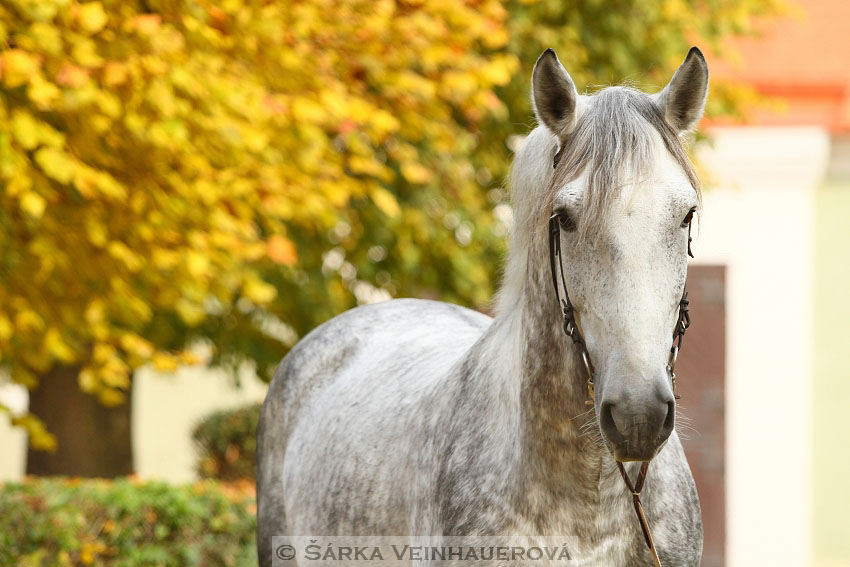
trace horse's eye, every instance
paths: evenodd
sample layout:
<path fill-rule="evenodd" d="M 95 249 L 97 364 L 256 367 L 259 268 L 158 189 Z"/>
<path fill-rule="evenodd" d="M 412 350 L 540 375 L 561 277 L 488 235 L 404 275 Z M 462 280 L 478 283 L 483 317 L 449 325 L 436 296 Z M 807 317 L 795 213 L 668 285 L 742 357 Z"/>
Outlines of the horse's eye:
<path fill-rule="evenodd" d="M 684 228 L 688 227 L 692 221 L 696 209 L 691 209 L 687 214 L 683 221 L 681 226 Z"/>
<path fill-rule="evenodd" d="M 573 231 L 576 229 L 576 225 L 571 216 L 566 212 L 558 212 L 558 220 L 562 229 L 566 231 Z"/>

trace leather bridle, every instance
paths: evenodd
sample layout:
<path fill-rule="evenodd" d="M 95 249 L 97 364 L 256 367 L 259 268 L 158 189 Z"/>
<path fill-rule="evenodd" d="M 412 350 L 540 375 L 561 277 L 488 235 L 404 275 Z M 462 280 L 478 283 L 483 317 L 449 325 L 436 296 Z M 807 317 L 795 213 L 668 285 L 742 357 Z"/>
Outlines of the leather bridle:
<path fill-rule="evenodd" d="M 560 214 L 556 213 L 549 218 L 549 240 L 550 266 L 554 291 L 559 305 L 563 310 L 563 328 L 566 335 L 570 337 L 582 360 L 587 376 L 588 399 L 585 403 L 591 406 L 595 404 L 594 379 L 594 369 L 586 343 L 576 321 L 575 310 L 570 300 L 565 278 L 561 247 L 560 228 Z M 653 557 L 655 567 L 662 567 L 640 499 L 640 495 L 648 470 L 649 460 L 642 463 L 636 483 L 632 483 L 621 461 L 617 461 L 617 467 L 627 487 L 632 494 L 634 507 L 647 545 Z M 679 311 L 673 334 L 673 341 L 668 358 L 667 368 L 675 398 L 680 399 L 675 393 L 676 379 L 674 370 L 685 333 L 691 322 L 688 307 L 689 303 L 687 290 L 683 288 L 683 293 L 679 303 Z M 691 229 L 692 221 L 688 219 L 688 255 L 693 258 L 691 250 Z M 558 283 L 558 273 L 560 268 L 560 281 L 564 291 L 564 299 L 561 299 Z"/>

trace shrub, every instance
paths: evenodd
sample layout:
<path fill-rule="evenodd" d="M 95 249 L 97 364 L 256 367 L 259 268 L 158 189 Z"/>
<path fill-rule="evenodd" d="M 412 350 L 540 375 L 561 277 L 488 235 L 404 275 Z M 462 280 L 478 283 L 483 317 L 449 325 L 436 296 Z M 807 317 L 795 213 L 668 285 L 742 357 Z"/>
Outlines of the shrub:
<path fill-rule="evenodd" d="M 159 482 L 140 482 L 130 479 L 111 480 L 47 479 L 28 479 L 22 483 L 10 483 L 0 487 L 0 565 L 24 567 L 239 567 L 256 566 L 255 537 L 255 502 L 250 485 L 236 489 L 207 481 L 191 485 L 174 486 Z"/>
<path fill-rule="evenodd" d="M 253 479 L 256 447 L 256 433 L 261 404 L 252 404 L 233 410 L 225 410 L 216 412 L 203 419 L 195 428 L 192 435 L 200 454 L 197 473 L 203 478 L 210 478 L 225 480 Z"/>

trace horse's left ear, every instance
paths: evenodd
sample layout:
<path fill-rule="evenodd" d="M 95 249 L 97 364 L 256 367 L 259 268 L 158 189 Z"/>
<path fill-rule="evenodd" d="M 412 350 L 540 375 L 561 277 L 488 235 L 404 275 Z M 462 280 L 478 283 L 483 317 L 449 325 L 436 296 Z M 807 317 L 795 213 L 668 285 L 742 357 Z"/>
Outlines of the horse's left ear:
<path fill-rule="evenodd" d="M 577 120 L 579 97 L 573 80 L 561 64 L 554 50 L 550 48 L 541 54 L 535 65 L 532 76 L 532 100 L 535 112 L 539 122 L 545 125 L 562 143 L 567 135 L 574 130 Z"/>
<path fill-rule="evenodd" d="M 703 113 L 708 93 L 709 77 L 708 67 L 701 51 L 696 47 L 691 47 L 684 61 L 677 70 L 668 85 L 659 93 L 655 95 L 656 101 L 671 126 L 679 133 L 689 130 L 696 126 Z"/>

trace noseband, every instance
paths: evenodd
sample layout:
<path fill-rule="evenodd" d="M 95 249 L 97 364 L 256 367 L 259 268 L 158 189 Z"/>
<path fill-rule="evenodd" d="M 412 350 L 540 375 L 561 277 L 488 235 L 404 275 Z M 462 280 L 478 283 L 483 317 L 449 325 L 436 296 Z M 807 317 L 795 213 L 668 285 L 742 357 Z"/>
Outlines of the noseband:
<path fill-rule="evenodd" d="M 549 218 L 549 244 L 551 276 L 558 305 L 563 309 L 563 329 L 566 335 L 570 337 L 582 360 L 587 376 L 588 399 L 585 403 L 591 406 L 595 405 L 594 377 L 594 369 L 586 343 L 576 321 L 574 308 L 570 300 L 564 274 L 565 273 L 561 249 L 560 226 L 560 215 L 556 214 Z M 633 485 L 622 463 L 617 461 L 618 469 L 627 487 L 632 494 L 634 507 L 647 545 L 653 557 L 655 567 L 662 567 L 641 503 L 640 496 L 648 470 L 649 461 L 643 462 L 639 472 L 637 482 Z M 675 399 L 680 399 L 675 393 L 676 381 L 675 366 L 684 335 L 691 322 L 688 307 L 689 303 L 687 290 L 683 288 L 683 293 L 679 303 L 678 317 L 673 332 L 673 340 L 667 363 L 667 372 L 670 377 Z M 691 250 L 691 221 L 688 221 L 688 256 L 693 257 Z M 558 271 L 565 297 L 561 300 L 558 282 Z"/>

